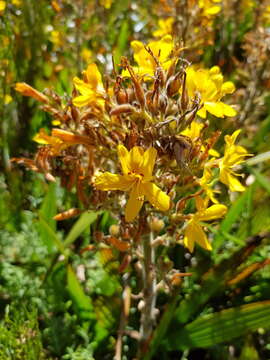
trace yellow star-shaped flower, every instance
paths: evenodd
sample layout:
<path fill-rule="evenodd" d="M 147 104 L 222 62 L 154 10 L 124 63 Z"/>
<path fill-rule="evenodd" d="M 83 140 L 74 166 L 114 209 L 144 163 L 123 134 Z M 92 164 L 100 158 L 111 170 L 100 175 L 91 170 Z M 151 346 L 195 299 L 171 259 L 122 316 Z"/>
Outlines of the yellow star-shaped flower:
<path fill-rule="evenodd" d="M 77 77 L 74 78 L 73 81 L 75 88 L 79 91 L 81 95 L 74 98 L 73 100 L 73 104 L 78 107 L 86 106 L 88 105 L 95 104 L 101 107 L 105 106 L 104 105 L 104 98 L 105 92 L 103 84 L 101 75 L 95 63 L 88 65 L 87 70 L 83 72 L 84 80 L 82 80 Z"/>
<path fill-rule="evenodd" d="M 207 208 L 208 201 L 204 201 L 202 198 L 198 197 L 196 199 L 196 207 L 198 211 L 194 214 L 190 215 L 190 219 L 188 221 L 185 229 L 184 238 L 184 246 L 188 248 L 190 252 L 193 252 L 195 243 L 196 242 L 203 248 L 210 251 L 212 250 L 211 244 L 209 242 L 206 235 L 200 222 L 203 221 L 209 221 L 214 220 L 220 218 L 224 216 L 227 210 L 227 206 L 220 204 L 216 204 L 211 206 Z"/>
<path fill-rule="evenodd" d="M 138 65 L 138 67 L 133 67 L 135 73 L 141 76 L 145 76 L 149 77 L 154 76 L 156 70 L 159 65 L 165 70 L 168 69 L 172 62 L 169 57 L 173 49 L 173 41 L 171 35 L 166 35 L 159 40 L 150 42 L 146 47 L 142 42 L 135 40 L 131 42 L 131 46 L 134 52 L 134 59 Z M 122 72 L 122 76 L 130 77 L 129 71 L 125 70 Z M 146 50 L 150 48 L 150 52 Z M 152 52 L 153 56 L 149 53 Z"/>
<path fill-rule="evenodd" d="M 194 98 L 198 94 L 200 98 L 202 106 L 200 110 L 196 113 L 202 118 L 206 118 L 207 111 L 217 117 L 234 116 L 236 115 L 236 111 L 230 106 L 221 101 L 222 97 L 235 91 L 235 87 L 233 83 L 229 81 L 223 83 L 223 77 L 218 66 L 215 66 L 209 70 L 205 69 L 200 69 L 196 70 L 191 66 L 187 68 L 186 73 L 187 78 L 186 79 L 187 88 L 189 96 Z"/>
<path fill-rule="evenodd" d="M 132 221 L 138 214 L 144 202 L 145 197 L 157 210 L 166 211 L 170 208 L 170 197 L 152 182 L 152 174 L 157 155 L 157 151 L 152 147 L 145 151 L 144 151 L 142 147 L 136 146 L 129 151 L 122 145 L 118 145 L 118 154 L 122 169 L 123 175 L 113 174 L 109 172 L 106 172 L 97 176 L 94 180 L 94 184 L 97 189 L 105 191 L 116 190 L 128 191 L 130 195 L 125 211 L 125 217 L 128 222 Z"/>
<path fill-rule="evenodd" d="M 220 175 L 220 181 L 229 187 L 230 191 L 238 191 L 240 192 L 245 190 L 245 188 L 239 181 L 235 176 L 242 176 L 236 173 L 231 169 L 235 166 L 241 164 L 244 160 L 246 156 L 251 156 L 251 154 L 248 154 L 246 149 L 239 145 L 235 145 L 235 141 L 241 131 L 242 130 L 237 130 L 230 136 L 226 134 L 225 139 L 226 144 L 225 146 L 224 157 L 219 161 Z"/>

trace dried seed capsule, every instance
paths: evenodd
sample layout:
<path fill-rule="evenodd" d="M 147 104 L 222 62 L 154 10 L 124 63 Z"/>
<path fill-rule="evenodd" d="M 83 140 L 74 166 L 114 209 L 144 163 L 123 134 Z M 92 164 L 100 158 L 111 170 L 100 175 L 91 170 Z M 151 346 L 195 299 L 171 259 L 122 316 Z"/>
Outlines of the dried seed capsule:
<path fill-rule="evenodd" d="M 174 96 L 179 90 L 181 85 L 181 81 L 178 76 L 174 76 L 169 79 L 167 83 L 167 95 L 170 97 Z"/>
<path fill-rule="evenodd" d="M 122 104 L 124 105 L 119 105 L 115 107 L 111 110 L 110 115 L 119 115 L 121 114 L 135 112 L 136 110 L 132 105 L 128 104 Z"/>

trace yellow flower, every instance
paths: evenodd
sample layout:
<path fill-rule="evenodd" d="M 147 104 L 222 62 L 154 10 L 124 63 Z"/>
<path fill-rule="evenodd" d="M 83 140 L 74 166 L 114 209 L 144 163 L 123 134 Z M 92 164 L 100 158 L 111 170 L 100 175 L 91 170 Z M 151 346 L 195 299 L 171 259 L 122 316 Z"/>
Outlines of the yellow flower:
<path fill-rule="evenodd" d="M 196 207 L 198 211 L 194 214 L 190 215 L 192 217 L 188 221 L 185 229 L 184 238 L 184 246 L 188 248 L 190 252 L 193 252 L 195 241 L 202 247 L 207 250 L 212 250 L 211 244 L 209 242 L 200 222 L 203 221 L 209 221 L 214 220 L 220 218 L 224 216 L 227 210 L 227 206 L 220 204 L 216 204 L 211 206 L 207 209 L 207 201 L 204 201 L 202 198 L 198 197 L 196 199 Z"/>
<path fill-rule="evenodd" d="M 263 13 L 262 14 L 262 18 L 265 24 L 265 25 L 269 24 L 270 20 L 270 4 L 269 6 L 265 6 L 267 7 L 265 8 Z"/>
<path fill-rule="evenodd" d="M 235 166 L 241 164 L 246 156 L 251 156 L 243 146 L 235 145 L 235 141 L 241 130 L 237 130 L 230 136 L 226 134 L 225 139 L 226 144 L 225 146 L 224 157 L 219 161 L 220 175 L 220 181 L 229 187 L 230 191 L 238 191 L 240 192 L 245 190 L 245 188 L 239 181 L 235 176 L 242 176 L 236 173 L 231 169 Z"/>
<path fill-rule="evenodd" d="M 16 6 L 21 6 L 22 1 L 20 0 L 12 0 L 12 4 Z"/>
<path fill-rule="evenodd" d="M 62 140 L 54 136 L 47 135 L 44 129 L 40 129 L 39 132 L 33 138 L 34 141 L 42 145 L 50 145 L 52 152 L 54 155 L 58 155 L 61 151 L 62 150 L 68 147 L 70 145 L 65 144 Z"/>
<path fill-rule="evenodd" d="M 81 51 L 81 55 L 82 59 L 86 62 L 89 62 L 90 58 L 91 60 L 92 54 L 91 50 L 87 49 L 89 48 L 83 48 Z"/>
<path fill-rule="evenodd" d="M 220 101 L 224 95 L 233 93 L 235 91 L 235 87 L 233 83 L 229 81 L 223 83 L 223 77 L 218 66 L 215 66 L 209 70 L 203 69 L 196 70 L 192 67 L 188 67 L 186 71 L 187 76 L 186 80 L 188 92 L 189 96 L 194 98 L 198 93 L 201 100 L 202 107 L 197 113 L 201 118 L 206 118 L 206 113 L 207 111 L 215 116 L 223 118 L 225 116 L 236 116 L 236 111 L 232 107 Z"/>
<path fill-rule="evenodd" d="M 74 78 L 73 81 L 75 87 L 81 94 L 81 95 L 73 99 L 73 104 L 78 107 L 86 106 L 87 105 L 96 104 L 103 108 L 104 104 L 104 97 L 105 93 L 101 75 L 95 63 L 89 65 L 83 73 L 84 80 L 82 80 L 77 77 Z"/>
<path fill-rule="evenodd" d="M 181 134 L 188 137 L 193 140 L 199 139 L 201 131 L 203 129 L 204 125 L 203 123 L 198 123 L 200 122 L 193 121 L 190 125 L 190 126 L 186 128 L 186 129 L 181 132 Z"/>
<path fill-rule="evenodd" d="M 87 136 L 73 134 L 72 132 L 56 128 L 52 129 L 52 135 L 47 135 L 44 129 L 40 129 L 39 133 L 36 134 L 33 138 L 34 141 L 40 144 L 45 145 L 50 145 L 52 151 L 54 155 L 58 155 L 61 151 L 71 146 L 81 144 L 90 147 L 93 145 L 90 140 Z"/>
<path fill-rule="evenodd" d="M 203 10 L 203 15 L 206 16 L 211 16 L 215 15 L 220 12 L 221 8 L 219 5 L 215 5 L 215 3 L 220 3 L 221 0 L 199 0 L 199 4 L 198 2 L 199 7 Z"/>
<path fill-rule="evenodd" d="M 181 135 L 187 136 L 188 137 L 195 142 L 200 138 L 201 131 L 204 127 L 204 125 L 205 124 L 194 121 L 190 124 L 191 125 L 181 132 Z M 215 150 L 211 148 L 208 152 L 210 156 L 217 157 L 219 156 L 219 153 Z M 201 144 L 201 151 L 205 151 L 205 146 Z"/>
<path fill-rule="evenodd" d="M 57 46 L 62 46 L 63 44 L 63 38 L 60 32 L 56 30 L 53 30 L 50 35 L 50 41 Z"/>
<path fill-rule="evenodd" d="M 0 1 L 0 16 L 3 11 L 4 13 L 4 11 L 6 7 L 6 2 L 4 1 Z"/>
<path fill-rule="evenodd" d="M 99 0 L 100 5 L 104 7 L 106 9 L 110 9 L 112 5 L 112 2 L 114 1 L 110 0 Z"/>
<path fill-rule="evenodd" d="M 157 153 L 153 146 L 144 152 L 142 147 L 135 146 L 129 151 L 122 145 L 118 145 L 118 154 L 122 169 L 123 175 L 119 175 L 106 172 L 96 176 L 94 183 L 97 189 L 105 191 L 114 190 L 129 191 L 130 195 L 125 211 L 125 217 L 126 221 L 132 221 L 138 214 L 144 202 L 145 197 L 157 210 L 166 211 L 170 208 L 170 197 L 151 181 L 152 179 L 152 174 L 156 159 Z"/>
<path fill-rule="evenodd" d="M 149 76 L 153 76 L 155 72 L 158 65 L 157 64 L 154 58 L 155 58 L 159 61 L 160 65 L 164 70 L 168 69 L 171 64 L 171 60 L 168 60 L 173 48 L 173 41 L 171 35 L 166 35 L 159 40 L 150 42 L 146 47 L 142 42 L 136 40 L 131 42 L 131 45 L 134 52 L 134 59 L 138 65 L 138 67 L 134 67 L 134 71 L 138 74 L 143 76 L 145 75 Z M 128 71 L 126 70 L 121 74 L 124 76 L 130 76 Z M 154 56 L 151 55 L 145 48 L 149 48 Z"/>
<path fill-rule="evenodd" d="M 12 98 L 9 94 L 6 94 L 4 97 L 4 104 L 7 105 L 11 102 L 12 102 L 13 99 Z"/>
<path fill-rule="evenodd" d="M 158 20 L 158 26 L 159 26 L 158 30 L 157 30 L 153 32 L 154 37 L 161 37 L 172 33 L 172 28 L 174 23 L 174 19 L 173 17 L 169 17 L 166 19 L 162 19 Z"/>
<path fill-rule="evenodd" d="M 198 181 L 201 187 L 204 191 L 208 200 L 209 198 L 213 203 L 217 204 L 218 202 L 218 201 L 215 197 L 214 193 L 215 193 L 219 192 L 214 190 L 213 191 L 211 181 L 212 183 L 212 172 L 210 167 L 206 166 L 205 166 L 202 178 L 198 179 L 200 180 Z"/>

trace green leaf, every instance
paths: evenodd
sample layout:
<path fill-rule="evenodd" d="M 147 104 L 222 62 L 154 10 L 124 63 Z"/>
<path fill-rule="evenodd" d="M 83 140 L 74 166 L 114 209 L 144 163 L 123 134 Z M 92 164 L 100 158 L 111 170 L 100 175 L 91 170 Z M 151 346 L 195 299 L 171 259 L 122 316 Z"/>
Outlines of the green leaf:
<path fill-rule="evenodd" d="M 68 264 L 67 271 L 67 289 L 73 301 L 74 306 L 79 318 L 82 320 L 94 321 L 96 318 L 91 300 L 91 298 L 86 295 L 71 266 L 69 265 Z"/>
<path fill-rule="evenodd" d="M 39 215 L 45 220 L 50 227 L 54 230 L 56 229 L 56 222 L 53 218 L 57 211 L 57 207 L 56 202 L 57 199 L 56 194 L 56 183 L 52 182 L 51 182 L 48 187 L 45 198 L 44 199 L 41 207 L 39 211 Z"/>
<path fill-rule="evenodd" d="M 66 252 L 63 244 L 61 240 L 59 239 L 57 234 L 42 217 L 39 220 L 39 225 L 43 232 L 43 235 L 46 235 L 47 240 L 50 244 L 52 243 L 57 247 L 58 251 L 64 255 L 66 254 Z"/>
<path fill-rule="evenodd" d="M 270 301 L 263 301 L 228 309 L 208 315 L 200 317 L 187 325 L 181 329 L 176 329 L 170 336 L 170 345 L 171 349 L 180 349 L 182 350 L 196 348 L 205 348 L 213 346 L 219 343 L 226 342 L 244 335 L 249 331 L 254 331 L 259 328 L 270 328 Z"/>
<path fill-rule="evenodd" d="M 83 213 L 74 225 L 67 236 L 64 241 L 64 246 L 67 246 L 74 242 L 81 234 L 84 230 L 90 226 L 97 218 L 99 214 L 99 212 L 95 212 L 91 211 L 92 212 L 87 212 Z"/>
<path fill-rule="evenodd" d="M 232 227 L 238 219 L 239 219 L 246 207 L 247 201 L 249 197 L 249 194 L 246 190 L 244 193 L 239 196 L 237 200 L 233 203 L 229 210 L 224 219 L 221 223 L 218 231 L 213 240 L 213 246 L 215 251 L 217 251 L 222 244 L 224 240 L 224 238 L 223 233 L 227 233 L 229 234 L 232 228 Z"/>
<path fill-rule="evenodd" d="M 228 280 L 230 280 L 235 273 L 235 269 L 243 263 L 261 243 L 263 237 L 253 239 L 253 241 L 249 241 L 247 245 L 239 249 L 230 255 L 230 257 L 223 259 L 220 263 L 209 269 L 207 271 L 202 277 L 200 286 L 198 289 L 194 289 L 189 295 L 189 297 L 182 300 L 175 312 L 173 320 L 174 326 L 187 323 L 199 313 L 205 304 L 209 302 L 212 297 L 218 294 L 222 294 L 228 285 Z"/>
<path fill-rule="evenodd" d="M 122 55 L 123 55 L 128 41 L 129 31 L 129 25 L 127 20 L 123 20 L 120 31 L 119 36 L 117 41 L 117 45 L 116 50 L 114 54 L 114 60 L 116 65 L 120 63 L 120 59 Z"/>
<path fill-rule="evenodd" d="M 249 166 L 261 163 L 270 160 L 270 151 L 266 151 L 268 152 L 261 153 L 256 156 L 251 158 L 251 159 L 246 160 L 245 164 L 249 167 Z"/>

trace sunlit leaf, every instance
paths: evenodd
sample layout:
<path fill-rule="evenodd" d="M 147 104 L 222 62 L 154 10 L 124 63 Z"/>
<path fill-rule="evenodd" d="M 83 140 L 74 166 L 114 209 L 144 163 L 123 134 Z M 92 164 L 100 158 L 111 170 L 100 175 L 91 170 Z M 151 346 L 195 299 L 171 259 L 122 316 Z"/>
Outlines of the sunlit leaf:
<path fill-rule="evenodd" d="M 170 345 L 172 349 L 180 349 L 205 348 L 217 345 L 219 343 L 226 342 L 244 335 L 249 331 L 254 331 L 260 328 L 270 329 L 270 301 L 264 301 L 227 309 L 222 311 L 198 318 L 181 329 L 175 329 L 174 333 L 170 335 Z"/>
<path fill-rule="evenodd" d="M 99 213 L 98 212 L 94 212 L 90 211 L 92 212 L 87 212 L 83 213 L 73 226 L 69 233 L 65 239 L 64 241 L 64 245 L 67 246 L 69 245 L 77 239 L 86 228 L 87 228 L 96 220 Z"/>

